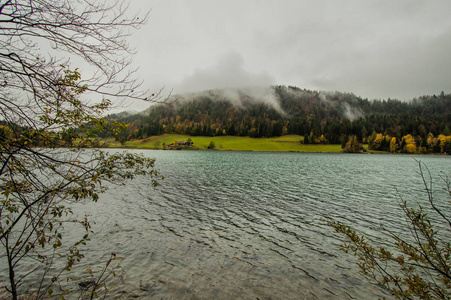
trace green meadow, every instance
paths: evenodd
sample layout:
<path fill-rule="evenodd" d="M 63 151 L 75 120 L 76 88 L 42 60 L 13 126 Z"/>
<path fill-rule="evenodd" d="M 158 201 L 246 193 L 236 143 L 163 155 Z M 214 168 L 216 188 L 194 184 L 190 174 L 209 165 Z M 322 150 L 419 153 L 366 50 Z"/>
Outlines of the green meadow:
<path fill-rule="evenodd" d="M 217 136 L 213 137 L 197 136 L 192 136 L 176 134 L 165 134 L 163 135 L 150 137 L 146 139 L 132 140 L 125 143 L 126 148 L 161 149 L 163 149 L 163 142 L 167 145 L 174 143 L 175 140 L 180 141 L 186 141 L 189 137 L 193 142 L 195 147 L 199 149 L 206 149 L 211 142 L 214 142 L 216 150 L 239 151 L 274 151 L 297 152 L 326 152 L 330 153 L 341 152 L 342 150 L 340 145 L 305 145 L 301 143 L 303 136 L 295 135 L 288 135 L 279 137 L 267 138 L 256 138 L 233 136 Z M 105 146 L 110 147 L 123 147 L 120 143 L 111 139 L 107 139 Z"/>

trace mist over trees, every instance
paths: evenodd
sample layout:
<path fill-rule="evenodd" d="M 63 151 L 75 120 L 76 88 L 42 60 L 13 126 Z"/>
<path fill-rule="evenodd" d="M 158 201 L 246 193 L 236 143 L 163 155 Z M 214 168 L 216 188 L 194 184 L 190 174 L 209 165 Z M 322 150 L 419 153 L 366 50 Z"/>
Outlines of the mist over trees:
<path fill-rule="evenodd" d="M 165 133 L 187 134 L 193 136 L 214 136 L 223 135 L 259 137 L 272 137 L 290 134 L 303 135 L 305 143 L 319 143 L 340 144 L 344 147 L 350 138 L 354 139 L 354 143 L 369 143 L 370 149 L 397 152 L 450 152 L 449 148 L 451 143 L 446 137 L 451 135 L 451 94 L 444 94 L 419 97 L 407 102 L 394 99 L 382 100 L 373 100 L 363 99 L 351 93 L 311 91 L 290 86 L 275 86 L 268 92 L 273 94 L 263 100 L 243 90 L 236 90 L 232 97 L 222 90 L 214 90 L 196 94 L 182 95 L 173 104 L 155 105 L 141 113 L 133 115 L 111 115 L 110 119 L 122 121 L 130 125 L 121 135 L 122 140 L 141 139 Z M 415 149 L 408 147 L 409 143 L 415 145 Z M 101 136 L 109 136 L 106 131 Z"/>

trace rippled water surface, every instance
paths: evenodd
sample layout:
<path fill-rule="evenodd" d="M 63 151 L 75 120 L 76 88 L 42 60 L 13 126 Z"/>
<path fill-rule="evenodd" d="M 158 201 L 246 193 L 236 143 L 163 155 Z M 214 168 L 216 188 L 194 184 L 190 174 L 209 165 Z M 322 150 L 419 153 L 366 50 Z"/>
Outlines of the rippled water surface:
<path fill-rule="evenodd" d="M 142 151 L 145 155 L 157 158 L 156 166 L 166 178 L 159 187 L 153 188 L 148 180 L 140 178 L 125 185 L 112 187 L 96 204 L 87 204 L 84 209 L 96 220 L 95 234 L 86 250 L 86 264 L 92 263 L 105 253 L 114 252 L 125 258 L 122 262 L 125 273 L 123 280 L 111 295 L 123 298 L 160 299 L 376 299 L 380 297 L 390 298 L 389 294 L 358 274 L 355 257 L 337 250 L 342 238 L 324 223 L 325 217 L 340 220 L 367 234 L 370 239 L 383 243 L 387 238 L 380 234 L 381 223 L 400 231 L 401 217 L 395 186 L 406 200 L 423 201 L 421 179 L 417 174 L 418 166 L 412 156 L 236 152 L 178 151 Z M 441 171 L 451 172 L 451 156 L 422 156 L 417 158 L 427 164 L 438 184 L 437 174 Z"/>

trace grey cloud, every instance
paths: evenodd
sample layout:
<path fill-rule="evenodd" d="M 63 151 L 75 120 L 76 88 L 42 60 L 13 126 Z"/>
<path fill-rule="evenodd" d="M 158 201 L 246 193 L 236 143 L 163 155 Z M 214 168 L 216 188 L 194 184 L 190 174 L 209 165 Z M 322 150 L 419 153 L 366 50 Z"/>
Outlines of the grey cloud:
<path fill-rule="evenodd" d="M 147 87 L 158 89 L 163 85 L 174 93 L 212 89 L 274 84 L 293 85 L 308 89 L 351 92 L 366 98 L 392 98 L 407 99 L 424 94 L 451 92 L 451 55 L 451 19 L 448 15 L 451 8 L 451 0 L 424 1 L 420 0 L 335 0 L 316 0 L 240 1 L 236 0 L 222 1 L 198 0 L 187 1 L 165 0 L 134 0 L 133 4 L 150 7 L 152 1 L 153 9 L 149 26 L 140 31 L 136 38 L 139 55 L 134 60 L 141 66 L 140 73 Z"/>
<path fill-rule="evenodd" d="M 330 89 L 353 92 L 362 96 L 370 98 L 396 98 L 404 100 L 427 94 L 437 94 L 451 86 L 451 56 L 451 31 L 425 40 L 408 40 L 401 44 L 387 44 L 376 53 L 368 53 L 369 57 L 360 60 L 350 61 L 337 66 L 335 70 L 330 70 L 329 76 L 320 76 L 313 78 L 310 84 L 321 89 Z"/>
<path fill-rule="evenodd" d="M 206 68 L 200 69 L 196 69 L 189 75 L 183 79 L 180 83 L 175 86 L 174 90 L 176 93 L 187 92 L 196 92 L 204 90 L 212 89 L 253 87 L 256 86 L 268 86 L 274 84 L 275 80 L 270 76 L 262 71 L 261 73 L 247 71 L 244 67 L 244 59 L 239 53 L 229 53 L 220 59 L 216 64 Z"/>

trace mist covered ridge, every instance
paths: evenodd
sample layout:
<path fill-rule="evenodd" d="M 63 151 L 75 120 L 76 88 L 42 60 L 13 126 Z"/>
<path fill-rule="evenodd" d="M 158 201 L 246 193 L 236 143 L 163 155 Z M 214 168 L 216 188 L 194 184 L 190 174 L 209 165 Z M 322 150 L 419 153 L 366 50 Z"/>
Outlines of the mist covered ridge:
<path fill-rule="evenodd" d="M 313 91 L 290 86 L 274 86 L 264 88 L 260 87 L 233 89 L 220 89 L 172 96 L 175 101 L 171 104 L 154 105 L 142 112 L 135 114 L 124 113 L 112 115 L 108 118 L 122 121 L 131 125 L 123 135 L 126 139 L 138 139 L 168 133 L 187 134 L 193 136 L 214 136 L 223 135 L 261 137 L 270 137 L 295 134 L 314 137 L 323 137 L 328 143 L 339 144 L 344 136 L 355 135 L 361 141 L 374 132 L 400 139 L 406 135 L 416 136 L 425 141 L 429 135 L 437 136 L 441 134 L 450 135 L 451 121 L 451 94 L 421 96 L 410 101 L 402 101 L 394 99 L 380 100 L 372 100 L 364 99 L 351 93 Z"/>

